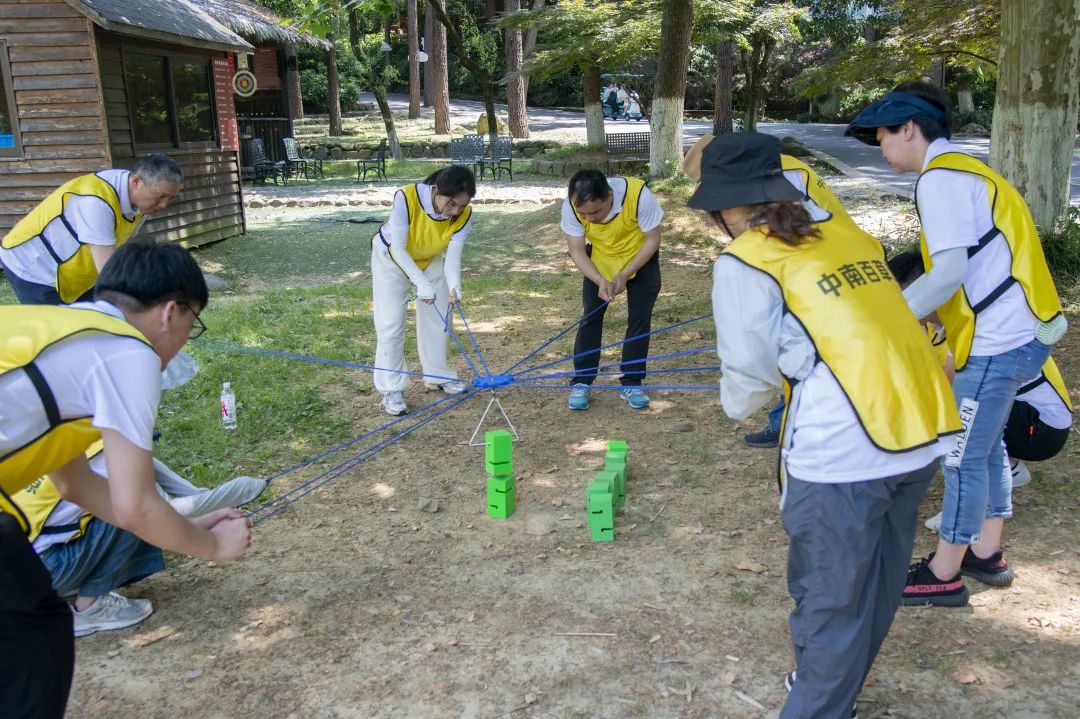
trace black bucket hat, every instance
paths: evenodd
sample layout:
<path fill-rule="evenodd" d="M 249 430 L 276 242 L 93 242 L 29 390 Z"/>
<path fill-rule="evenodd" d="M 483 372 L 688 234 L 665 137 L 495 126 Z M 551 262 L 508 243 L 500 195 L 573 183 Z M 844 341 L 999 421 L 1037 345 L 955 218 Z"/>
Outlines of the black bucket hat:
<path fill-rule="evenodd" d="M 687 203 L 692 208 L 707 211 L 717 211 L 733 207 L 791 200 L 802 199 L 803 195 L 784 177 L 780 157 L 780 142 L 774 136 L 753 132 L 718 135 L 703 149 L 700 166 L 700 184 Z"/>
<path fill-rule="evenodd" d="M 928 117 L 945 125 L 945 112 L 934 104 L 916 96 L 903 92 L 894 92 L 886 94 L 879 100 L 867 106 L 852 120 L 845 130 L 845 136 L 851 136 L 869 145 L 878 146 L 877 129 L 881 127 L 895 127 L 918 117 Z"/>

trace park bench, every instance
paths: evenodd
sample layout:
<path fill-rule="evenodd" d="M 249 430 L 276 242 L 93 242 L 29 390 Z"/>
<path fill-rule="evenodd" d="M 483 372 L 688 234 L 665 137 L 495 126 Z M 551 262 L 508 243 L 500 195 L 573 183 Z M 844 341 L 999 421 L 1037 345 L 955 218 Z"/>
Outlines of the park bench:
<path fill-rule="evenodd" d="M 357 159 L 357 182 L 367 181 L 368 173 L 374 173 L 376 180 L 386 180 L 386 165 L 387 141 L 384 137 L 370 159 Z"/>
<path fill-rule="evenodd" d="M 512 157 L 513 149 L 513 138 L 509 136 L 500 136 L 492 139 L 490 143 L 490 156 L 480 158 L 477 162 L 480 172 L 480 179 L 484 179 L 485 167 L 490 166 L 496 179 L 500 179 L 503 171 L 509 172 L 511 183 L 513 179 Z"/>
<path fill-rule="evenodd" d="M 608 134 L 606 139 L 607 147 L 607 173 L 612 175 L 612 161 L 627 160 L 648 161 L 650 156 L 650 132 L 628 132 L 626 133 L 614 133 Z"/>

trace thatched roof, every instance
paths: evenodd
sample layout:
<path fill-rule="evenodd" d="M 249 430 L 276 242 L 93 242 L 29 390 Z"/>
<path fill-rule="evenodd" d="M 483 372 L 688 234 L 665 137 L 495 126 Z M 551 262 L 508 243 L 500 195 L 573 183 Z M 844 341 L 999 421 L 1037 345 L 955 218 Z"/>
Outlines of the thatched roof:
<path fill-rule="evenodd" d="M 249 0 L 187 0 L 197 6 L 239 35 L 254 44 L 264 44 L 269 43 L 282 46 L 286 44 L 304 44 L 321 47 L 329 47 L 328 43 L 308 33 L 304 33 L 284 22 L 281 17 L 269 9 Z"/>
<path fill-rule="evenodd" d="M 186 0 L 66 0 L 70 5 L 87 16 L 96 24 L 107 30 L 179 44 L 219 50 L 249 52 L 253 47 L 240 36 L 200 8 L 193 6 Z"/>

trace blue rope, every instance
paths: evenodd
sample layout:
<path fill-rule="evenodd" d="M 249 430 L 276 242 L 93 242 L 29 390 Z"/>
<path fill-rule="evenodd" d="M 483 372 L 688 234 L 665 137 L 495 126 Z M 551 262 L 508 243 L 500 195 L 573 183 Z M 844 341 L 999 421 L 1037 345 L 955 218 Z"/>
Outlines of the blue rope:
<path fill-rule="evenodd" d="M 672 390 L 711 390 L 718 391 L 721 389 L 720 385 L 651 385 L 629 386 L 625 387 L 621 385 L 591 385 L 591 389 L 596 390 L 620 390 L 625 388 L 647 390 L 661 391 Z M 521 387 L 527 389 L 549 389 L 566 390 L 573 389 L 572 385 L 565 384 L 555 385 L 527 385 L 523 384 Z"/>
<path fill-rule="evenodd" d="M 599 370 L 620 367 L 624 364 L 630 365 L 662 360 L 714 351 L 714 346 L 700 348 L 653 356 L 625 362 L 618 361 L 598 366 L 594 369 Z M 521 382 L 543 379 L 554 379 L 564 377 L 572 377 L 579 374 L 577 370 L 567 370 L 540 375 L 530 376 L 518 376 L 514 379 Z M 593 374 L 592 369 L 584 374 Z M 649 370 L 651 374 L 660 370 Z"/>
<path fill-rule="evenodd" d="M 443 322 L 444 328 L 444 332 L 447 332 L 454 341 L 460 353 L 463 357 L 472 371 L 475 378 L 481 377 L 481 374 L 471 359 L 469 354 L 464 347 L 453 330 L 451 324 L 453 313 L 448 304 L 448 310 L 445 316 L 441 313 L 436 305 L 432 302 L 431 307 Z"/>
<path fill-rule="evenodd" d="M 575 354 L 565 358 L 545 363 L 514 374 L 515 377 L 551 366 L 559 364 L 592 354 L 623 344 L 654 335 L 663 333 L 682 326 L 711 317 L 710 313 L 699 316 L 638 335 L 613 342 L 598 348 Z"/>
<path fill-rule="evenodd" d="M 283 494 L 253 509 L 247 516 L 253 516 L 261 512 L 266 512 L 254 520 L 252 524 L 259 524 L 330 481 L 340 476 L 373 456 L 383 449 L 388 447 L 458 406 L 478 392 L 473 391 L 451 398 L 457 401 L 416 422 L 412 425 L 330 468 Z"/>
<path fill-rule="evenodd" d="M 273 474 L 266 478 L 267 484 L 273 480 L 307 466 L 329 455 L 341 450 L 408 419 L 414 419 L 416 415 L 440 404 L 455 398 L 455 395 L 450 395 L 426 405 L 414 411 L 411 417 L 407 415 L 395 419 L 374 429 L 367 431 L 329 449 Z"/>
<path fill-rule="evenodd" d="M 657 369 L 649 369 L 648 374 L 676 373 L 687 372 L 717 372 L 722 369 L 722 365 L 712 365 L 710 366 L 698 366 Z M 616 371 L 588 373 L 588 377 L 619 377 L 624 376 L 623 372 L 616 370 Z M 568 372 L 554 377 L 536 378 L 525 378 L 519 381 L 522 383 L 531 382 L 535 380 L 547 381 L 551 379 L 558 379 L 562 377 L 573 377 L 576 373 Z"/>
<path fill-rule="evenodd" d="M 464 327 L 469 338 L 484 369 L 487 376 L 491 377 L 491 372 L 481 351 L 475 336 L 471 330 L 459 301 L 456 306 L 458 313 L 462 320 Z M 448 315 L 450 309 L 448 306 Z"/>
<path fill-rule="evenodd" d="M 512 371 L 532 358 L 563 336 L 583 323 L 594 314 L 604 309 L 609 304 L 609 300 L 604 302 L 567 327 L 524 357 L 516 362 L 503 372 L 509 375 Z"/>
<path fill-rule="evenodd" d="M 268 349 L 247 346 L 236 343 L 200 338 L 188 342 L 207 349 L 245 354 L 281 359 L 301 361 L 360 369 L 379 371 L 450 381 L 458 378 L 440 376 L 405 370 L 394 370 L 368 365 L 301 354 L 288 351 Z"/>

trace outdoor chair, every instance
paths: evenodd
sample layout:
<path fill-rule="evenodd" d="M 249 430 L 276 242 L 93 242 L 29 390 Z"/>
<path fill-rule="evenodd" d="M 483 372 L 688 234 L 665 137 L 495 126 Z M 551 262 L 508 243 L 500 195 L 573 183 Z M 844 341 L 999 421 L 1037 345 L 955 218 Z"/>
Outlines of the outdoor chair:
<path fill-rule="evenodd" d="M 302 171 L 305 180 L 315 177 L 324 177 L 322 161 L 314 158 L 305 157 L 296 140 L 290 137 L 282 139 L 286 156 L 286 167 L 291 176 L 298 177 Z"/>
<path fill-rule="evenodd" d="M 485 157 L 484 135 L 466 135 L 461 138 L 451 139 L 451 163 L 471 167 L 475 172 L 478 168 L 479 164 Z"/>
<path fill-rule="evenodd" d="M 273 161 L 268 159 L 262 138 L 253 138 L 250 142 L 250 152 L 254 175 L 254 179 L 265 184 L 265 178 L 270 177 L 277 186 L 277 178 L 281 177 L 283 185 L 287 186 L 288 169 L 285 161 Z"/>
<path fill-rule="evenodd" d="M 606 139 L 607 147 L 606 153 L 607 157 L 607 173 L 612 175 L 612 160 L 625 160 L 646 161 L 650 160 L 650 132 L 634 132 L 632 133 L 614 133 L 608 134 Z"/>
<path fill-rule="evenodd" d="M 369 159 L 361 159 L 357 160 L 357 182 L 367 181 L 368 173 L 374 173 L 377 180 L 381 179 L 385 181 L 387 179 L 386 172 L 387 139 L 383 138 L 375 152 L 373 157 Z"/>
<path fill-rule="evenodd" d="M 495 137 L 490 144 L 490 157 L 481 158 L 478 162 L 481 180 L 485 173 L 485 167 L 490 166 L 494 177 L 500 180 L 503 171 L 509 172 L 511 183 L 513 179 L 512 157 L 513 147 L 513 138 L 509 136 Z"/>

